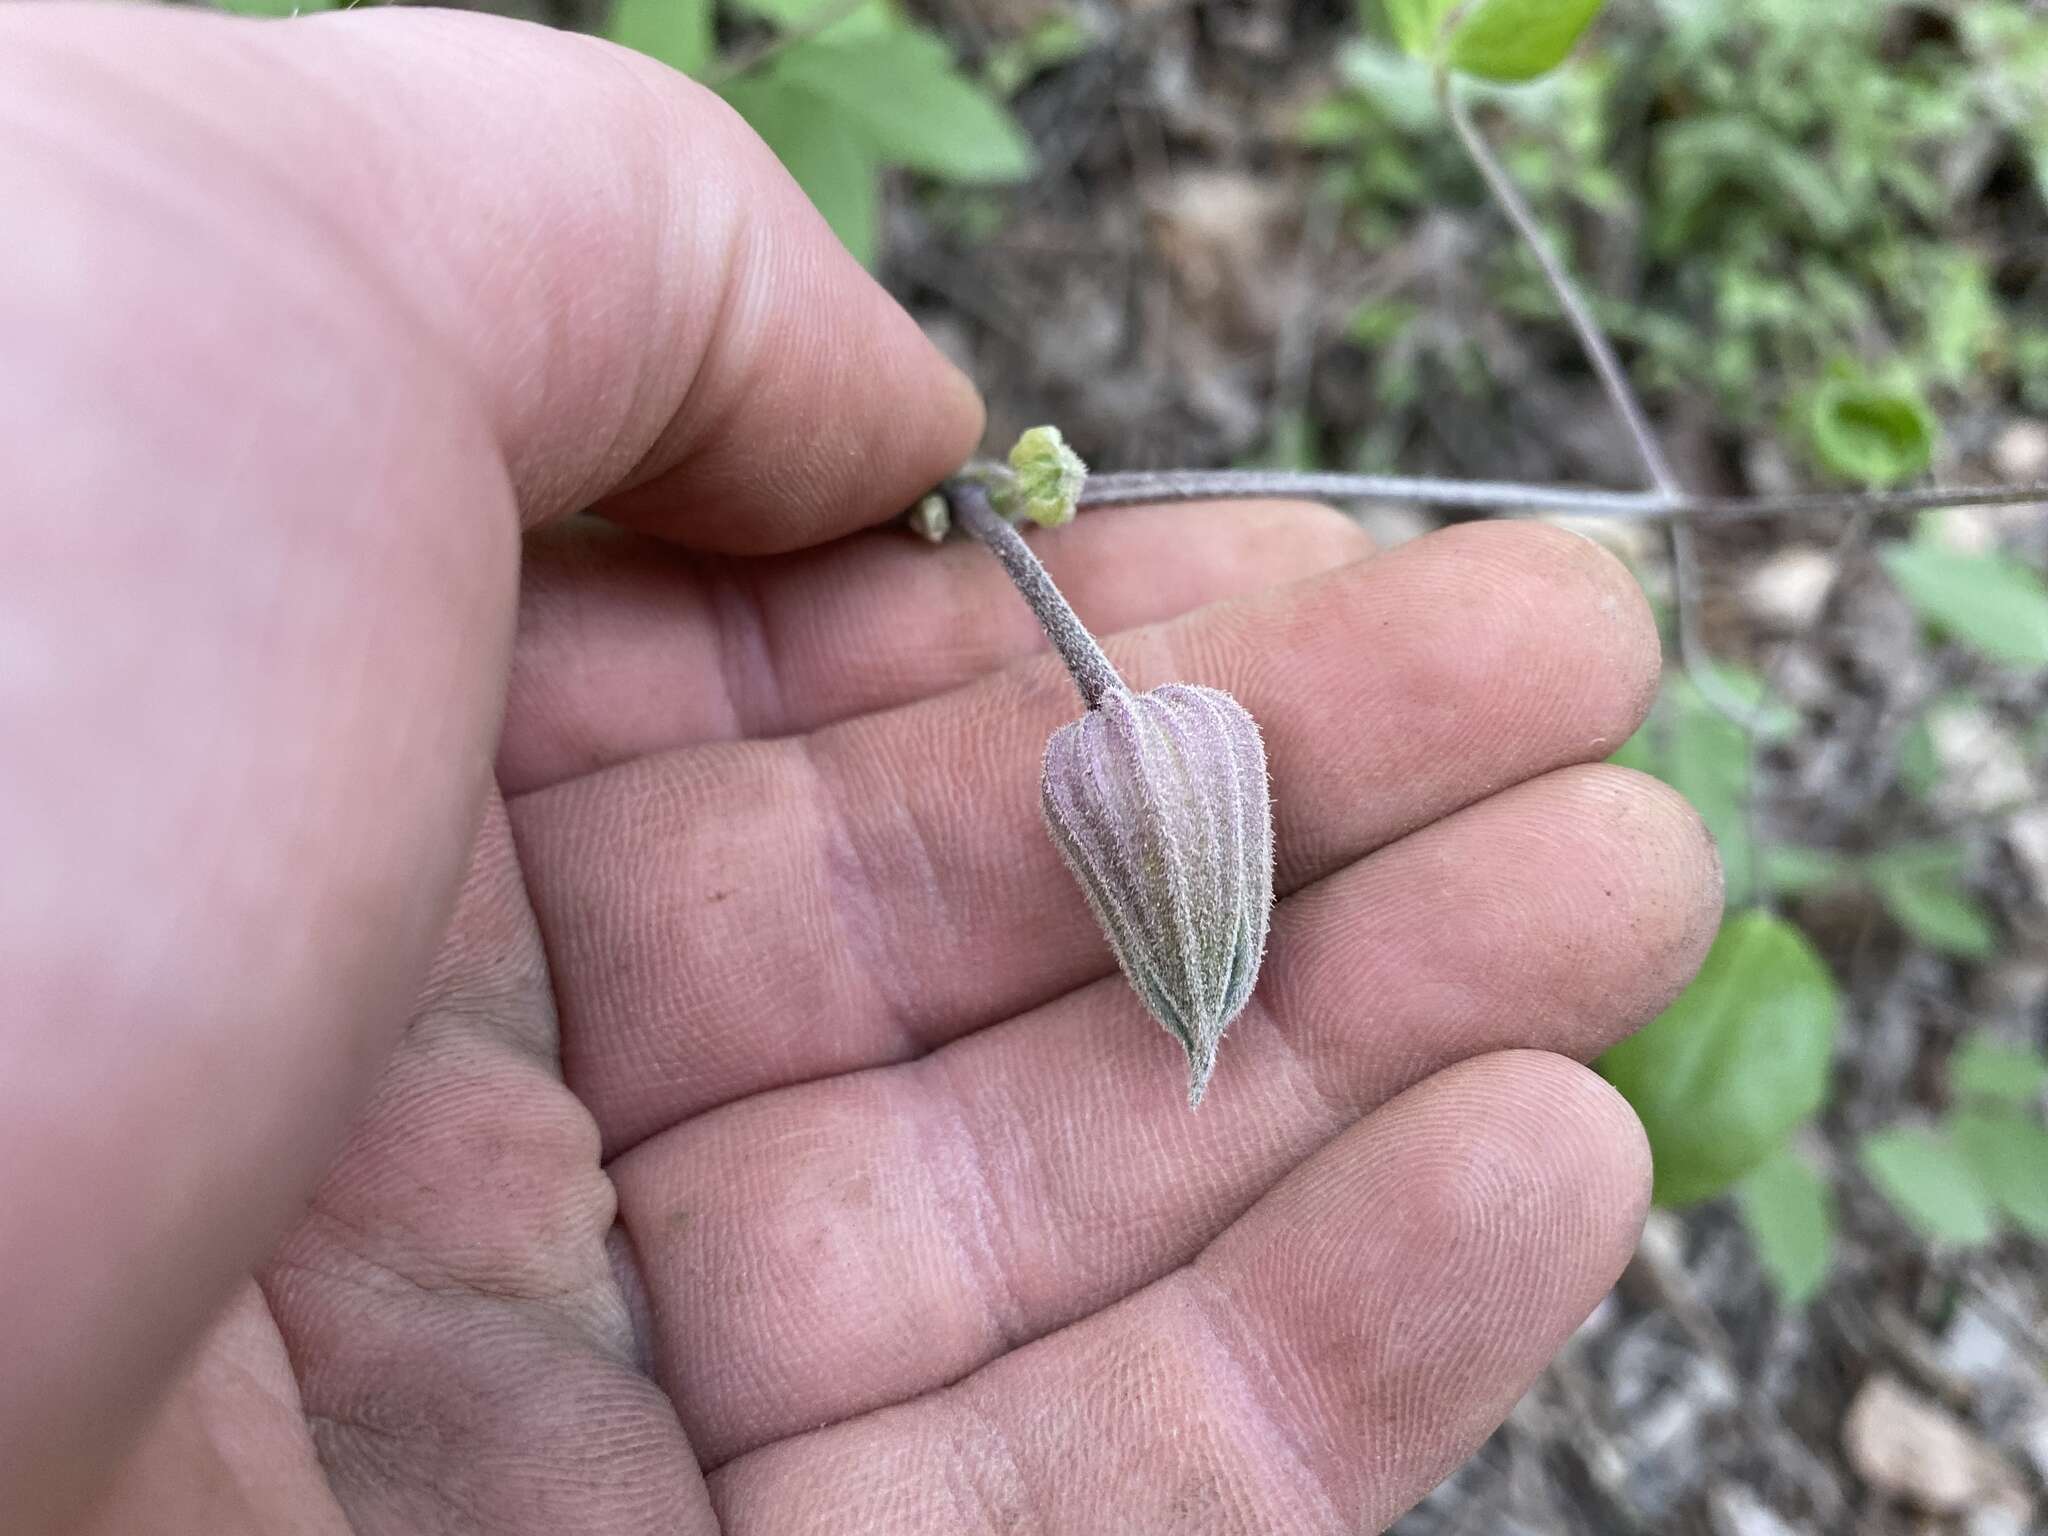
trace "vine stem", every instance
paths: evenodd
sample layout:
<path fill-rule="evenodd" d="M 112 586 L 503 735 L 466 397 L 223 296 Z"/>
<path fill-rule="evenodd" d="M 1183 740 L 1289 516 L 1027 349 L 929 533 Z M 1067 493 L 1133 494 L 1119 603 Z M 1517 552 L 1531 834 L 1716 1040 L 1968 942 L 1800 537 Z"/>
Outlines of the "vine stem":
<path fill-rule="evenodd" d="M 1685 493 L 1609 340 L 1536 217 L 1478 129 L 1446 72 L 1438 71 L 1437 94 L 1458 139 L 1496 202 L 1536 261 L 1619 418 L 1623 421 L 1653 486 L 1667 504 L 1682 499 Z M 1707 666 L 1708 656 L 1697 627 L 1700 602 L 1699 560 L 1689 524 L 1672 517 L 1666 525 L 1672 563 L 1675 624 L 1680 663 L 1704 696 L 1720 712 L 1745 729 L 1754 729 L 1756 714 L 1727 691 Z"/>
<path fill-rule="evenodd" d="M 1090 474 L 1076 503 L 1081 510 L 1208 500 L 1298 498 L 1345 502 L 1397 502 L 1485 511 L 1512 510 L 1643 520 L 1682 518 L 1717 522 L 1785 516 L 1810 516 L 1841 513 L 1880 517 L 1949 506 L 2048 503 L 2048 482 L 2013 483 L 1982 487 L 1928 487 L 1889 492 L 1801 493 L 1781 496 L 1706 497 L 1517 482 L 1267 469 L 1115 471 Z M 1001 476 L 1002 466 L 976 463 L 963 473 Z"/>
<path fill-rule="evenodd" d="M 996 555 L 1065 664 L 1087 709 L 1093 710 L 1111 691 L 1127 691 L 1124 681 L 1016 528 L 994 510 L 986 485 L 967 477 L 948 482 L 945 493 L 955 517 Z"/>
<path fill-rule="evenodd" d="M 1438 74 L 1437 92 L 1456 134 L 1492 196 L 1536 261 L 1609 399 L 1627 429 L 1653 486 L 1667 502 L 1681 500 L 1684 491 L 1607 337 L 1540 224 L 1473 121 L 1446 74 Z"/>

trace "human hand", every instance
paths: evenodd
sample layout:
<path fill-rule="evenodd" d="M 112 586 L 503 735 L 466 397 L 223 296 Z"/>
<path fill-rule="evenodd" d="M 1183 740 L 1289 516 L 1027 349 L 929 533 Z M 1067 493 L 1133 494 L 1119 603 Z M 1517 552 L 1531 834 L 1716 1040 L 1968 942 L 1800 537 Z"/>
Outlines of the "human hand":
<path fill-rule="evenodd" d="M 840 250 L 767 155 L 707 93 L 602 44 L 474 18 L 392 12 L 271 26 L 136 9 L 15 6 L 0 15 L 0 336 L 8 558 L 0 567 L 0 973 L 9 983 L 0 1120 L 0 1499 L 10 1531 L 207 1532 L 1342 1532 L 1384 1524 L 1480 1440 L 1625 1261 L 1647 1196 L 1646 1151 L 1625 1105 L 1576 1064 L 1658 1009 L 1704 952 L 1719 908 L 1712 850 L 1689 812 L 1656 784 L 1600 765 L 1648 703 L 1656 637 L 1628 576 L 1589 545 L 1531 525 L 1466 526 L 1376 558 L 1335 514 L 1287 505 L 1092 513 L 1035 543 L 1138 687 L 1173 678 L 1228 687 L 1262 722 L 1274 777 L 1281 900 L 1260 992 L 1230 1033 L 1207 1105 L 1185 1110 L 1180 1055 L 1124 984 L 1037 818 L 1037 755 L 1076 701 L 987 554 L 865 531 L 958 464 L 980 425 L 974 395 Z M 595 502 L 620 526 L 556 519 Z"/>

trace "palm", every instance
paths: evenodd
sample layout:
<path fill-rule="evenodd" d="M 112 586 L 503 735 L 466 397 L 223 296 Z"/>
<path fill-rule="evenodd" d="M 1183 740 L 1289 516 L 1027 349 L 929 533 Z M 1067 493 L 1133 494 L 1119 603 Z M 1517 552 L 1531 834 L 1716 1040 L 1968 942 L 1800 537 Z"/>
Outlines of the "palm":
<path fill-rule="evenodd" d="M 266 1529 L 402 1532 L 1358 1530 L 1390 1517 L 1481 1436 L 1611 1276 L 1632 1237 L 1641 1174 L 1617 1106 L 1575 1069 L 1529 1053 L 1453 1064 L 1516 1045 L 1587 1055 L 1653 1010 L 1694 961 L 1712 920 L 1700 834 L 1654 786 L 1585 763 L 1627 732 L 1652 651 L 1624 578 L 1587 548 L 1531 530 L 1469 530 L 1161 625 L 1179 609 L 1332 565 L 1358 552 L 1334 518 L 1272 509 L 1096 515 L 1046 542 L 1080 609 L 1105 629 L 1155 626 L 1113 646 L 1139 683 L 1178 675 L 1231 687 L 1262 721 L 1274 770 L 1283 900 L 1262 991 L 1231 1033 L 1209 1105 L 1189 1115 L 1173 1047 L 1123 986 L 1036 820 L 1035 754 L 1076 705 L 1034 636 L 985 555 L 877 534 L 785 561 L 700 566 L 627 536 L 571 527 L 532 548 L 499 775 L 457 914 L 402 1048 L 308 1216 L 216 1334 L 109 1518 L 151 1508 L 198 1457 L 222 1468 L 211 1496 Z"/>

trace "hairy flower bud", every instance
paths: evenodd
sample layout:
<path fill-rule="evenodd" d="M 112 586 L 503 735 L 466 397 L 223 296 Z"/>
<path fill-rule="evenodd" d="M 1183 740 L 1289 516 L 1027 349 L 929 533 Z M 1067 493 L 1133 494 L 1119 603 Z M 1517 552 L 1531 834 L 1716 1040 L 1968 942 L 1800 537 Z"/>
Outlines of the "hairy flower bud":
<path fill-rule="evenodd" d="M 1007 458 L 1011 478 L 998 484 L 995 497 L 998 508 L 1009 518 L 1026 520 L 1048 528 L 1072 521 L 1087 474 L 1087 466 L 1067 444 L 1057 427 L 1048 425 L 1031 428 L 1020 436 Z"/>
<path fill-rule="evenodd" d="M 1054 732 L 1045 755 L 1042 804 L 1053 839 L 1074 873 L 1132 986 L 1189 1057 L 1189 1105 L 1198 1105 L 1208 1085 L 1221 1035 L 1250 997 L 1262 958 L 1272 899 L 1273 852 L 1267 768 L 1259 732 L 1251 716 L 1229 694 L 1196 685 L 1168 684 L 1138 695 L 1115 687 L 1086 716 Z"/>

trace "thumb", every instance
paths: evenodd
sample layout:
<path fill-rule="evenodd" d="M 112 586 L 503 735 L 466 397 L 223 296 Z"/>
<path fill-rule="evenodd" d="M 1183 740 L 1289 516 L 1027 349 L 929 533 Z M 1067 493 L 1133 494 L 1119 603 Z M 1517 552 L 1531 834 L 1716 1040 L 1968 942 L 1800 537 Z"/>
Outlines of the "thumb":
<path fill-rule="evenodd" d="M 124 1445 L 202 1324 L 299 1210 L 404 1017 L 456 888 L 489 774 L 512 624 L 519 526 L 611 495 L 622 518 L 709 550 L 786 549 L 884 517 L 956 465 L 980 430 L 975 394 L 840 248 L 773 160 L 717 99 L 657 66 L 593 41 L 475 17 L 390 10 L 279 25 L 125 7 L 30 6 L 0 12 L 0 335 L 0 510 L 9 556 L 0 566 L 0 979 L 0 1295 L 0 1503 L 32 1529 L 76 1507 Z"/>

